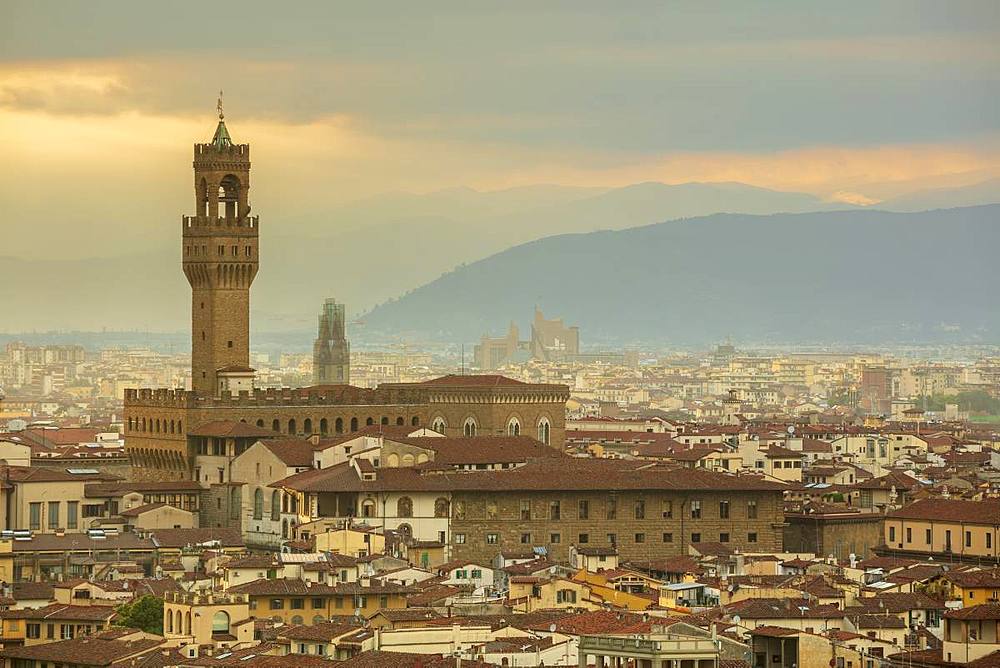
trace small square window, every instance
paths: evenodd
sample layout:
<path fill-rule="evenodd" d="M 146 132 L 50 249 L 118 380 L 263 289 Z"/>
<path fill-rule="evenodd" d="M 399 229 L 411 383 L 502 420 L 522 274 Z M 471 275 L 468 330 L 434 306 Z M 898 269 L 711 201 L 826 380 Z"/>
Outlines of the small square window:
<path fill-rule="evenodd" d="M 673 541 L 673 534 L 670 532 L 666 532 L 662 534 L 662 541 L 665 543 L 672 543 Z"/>
<path fill-rule="evenodd" d="M 701 541 L 701 534 L 699 533 L 692 533 L 691 536 L 691 542 L 694 543 L 700 543 Z"/>
<path fill-rule="evenodd" d="M 721 543 L 726 543 L 730 542 L 730 534 L 728 533 L 720 533 L 720 539 L 719 539 Z"/>
<path fill-rule="evenodd" d="M 495 533 L 486 533 L 486 543 L 491 545 L 498 544 L 499 540 L 499 534 Z"/>
<path fill-rule="evenodd" d="M 638 544 L 640 543 L 644 543 L 645 541 L 645 533 L 636 533 L 634 536 L 634 542 Z"/>
<path fill-rule="evenodd" d="M 753 533 L 748 533 L 748 535 L 747 539 L 748 543 L 756 543 L 758 539 L 758 534 L 755 532 L 751 532 Z"/>
<path fill-rule="evenodd" d="M 550 541 L 548 541 L 552 544 L 559 544 L 561 541 L 561 535 L 558 533 L 553 533 L 551 534 L 550 535 Z"/>
<path fill-rule="evenodd" d="M 520 542 L 523 544 L 530 544 L 531 542 L 531 534 L 529 533 L 522 533 L 520 537 Z"/>
<path fill-rule="evenodd" d="M 589 543 L 589 534 L 585 533 L 581 533 L 578 537 L 578 543 L 582 544 Z"/>

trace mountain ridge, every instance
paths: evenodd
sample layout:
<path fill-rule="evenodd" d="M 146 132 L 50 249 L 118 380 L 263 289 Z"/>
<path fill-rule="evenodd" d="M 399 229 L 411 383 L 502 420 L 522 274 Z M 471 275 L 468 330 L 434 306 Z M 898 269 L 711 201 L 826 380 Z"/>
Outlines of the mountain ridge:
<path fill-rule="evenodd" d="M 488 332 L 497 335 L 512 318 L 524 323 L 534 305 L 580 327 L 584 338 L 624 341 L 631 337 L 684 343 L 717 340 L 732 333 L 764 339 L 864 340 L 922 338 L 939 339 L 957 331 L 972 339 L 1000 336 L 1000 300 L 987 287 L 1000 282 L 1000 272 L 987 249 L 1000 242 L 1000 204 L 916 213 L 898 213 L 875 209 L 766 215 L 722 214 L 673 220 L 621 230 L 557 235 L 529 242 L 456 269 L 398 299 L 380 305 L 364 316 L 367 328 L 468 341 Z M 686 321 L 680 325 L 649 313 L 649 308 L 669 309 Z M 580 294 L 569 289 L 585 276 L 596 275 Z M 830 316 L 829 306 L 847 316 Z M 864 275 L 853 272 L 859 262 Z M 920 271 L 902 270 L 915 265 Z"/>

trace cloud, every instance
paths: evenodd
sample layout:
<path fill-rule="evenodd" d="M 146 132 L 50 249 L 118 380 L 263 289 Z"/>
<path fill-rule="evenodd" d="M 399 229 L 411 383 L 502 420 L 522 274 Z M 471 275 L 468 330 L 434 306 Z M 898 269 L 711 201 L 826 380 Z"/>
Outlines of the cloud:
<path fill-rule="evenodd" d="M 840 190 L 829 195 L 828 201 L 844 203 L 862 206 L 870 206 L 878 203 L 880 200 L 859 193 Z"/>

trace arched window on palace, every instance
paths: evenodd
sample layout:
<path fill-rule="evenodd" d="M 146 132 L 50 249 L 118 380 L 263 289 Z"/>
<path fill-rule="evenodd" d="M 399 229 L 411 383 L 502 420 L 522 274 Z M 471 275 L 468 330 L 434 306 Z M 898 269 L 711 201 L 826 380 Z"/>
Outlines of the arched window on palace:
<path fill-rule="evenodd" d="M 362 502 L 361 511 L 361 516 L 365 518 L 370 518 L 375 517 L 375 502 L 370 499 L 366 499 Z"/>
<path fill-rule="evenodd" d="M 264 499 L 262 489 L 256 489 L 254 496 L 254 501 L 253 520 L 261 520 L 263 517 Z"/>
<path fill-rule="evenodd" d="M 229 514 L 231 519 L 238 519 L 240 515 L 241 496 L 240 487 L 232 487 L 230 493 L 230 501 Z"/>
<path fill-rule="evenodd" d="M 432 424 L 431 429 L 437 433 L 444 434 L 446 427 L 446 423 L 443 417 L 438 417 L 434 419 Z"/>
<path fill-rule="evenodd" d="M 466 437 L 472 437 L 476 436 L 477 432 L 477 424 L 475 418 L 469 416 L 465 421 L 463 427 L 463 432 Z"/>
<path fill-rule="evenodd" d="M 434 513 L 436 518 L 448 518 L 450 513 L 450 504 L 447 498 L 440 497 L 435 500 Z"/>
<path fill-rule="evenodd" d="M 271 505 L 271 521 L 277 521 L 280 519 L 280 510 L 281 496 L 279 490 L 275 490 L 272 492 Z"/>
<path fill-rule="evenodd" d="M 550 421 L 544 417 L 538 421 L 538 440 L 546 445 L 550 445 Z"/>
<path fill-rule="evenodd" d="M 213 635 L 218 634 L 228 634 L 230 630 L 230 617 L 227 612 L 220 610 L 213 615 L 212 622 L 212 631 Z"/>
<path fill-rule="evenodd" d="M 516 417 L 512 417 L 509 421 L 507 427 L 507 434 L 510 436 L 520 436 L 520 422 Z"/>

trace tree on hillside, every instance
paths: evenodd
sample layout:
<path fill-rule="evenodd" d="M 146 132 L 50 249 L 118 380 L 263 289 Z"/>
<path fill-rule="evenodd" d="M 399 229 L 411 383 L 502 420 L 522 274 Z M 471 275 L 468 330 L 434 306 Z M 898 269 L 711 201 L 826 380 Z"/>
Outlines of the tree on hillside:
<path fill-rule="evenodd" d="M 159 635 L 163 635 L 163 600 L 147 594 L 131 602 L 122 604 L 116 608 L 117 616 L 114 625 L 138 629 Z"/>

